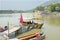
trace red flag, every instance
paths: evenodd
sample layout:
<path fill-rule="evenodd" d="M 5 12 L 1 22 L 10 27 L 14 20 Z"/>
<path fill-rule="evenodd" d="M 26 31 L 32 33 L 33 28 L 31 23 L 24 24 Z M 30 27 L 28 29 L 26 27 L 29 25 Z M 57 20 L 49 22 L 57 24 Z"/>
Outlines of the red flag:
<path fill-rule="evenodd" d="M 21 12 L 20 19 L 20 23 L 24 22 L 23 21 L 22 13 Z"/>

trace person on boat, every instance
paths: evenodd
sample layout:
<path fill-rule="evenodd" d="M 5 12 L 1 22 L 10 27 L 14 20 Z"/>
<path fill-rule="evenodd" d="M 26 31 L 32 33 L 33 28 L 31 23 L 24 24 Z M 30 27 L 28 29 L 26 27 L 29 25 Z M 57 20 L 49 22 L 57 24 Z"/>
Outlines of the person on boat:
<path fill-rule="evenodd" d="M 5 25 L 4 30 L 8 30 L 8 26 L 6 26 Z"/>

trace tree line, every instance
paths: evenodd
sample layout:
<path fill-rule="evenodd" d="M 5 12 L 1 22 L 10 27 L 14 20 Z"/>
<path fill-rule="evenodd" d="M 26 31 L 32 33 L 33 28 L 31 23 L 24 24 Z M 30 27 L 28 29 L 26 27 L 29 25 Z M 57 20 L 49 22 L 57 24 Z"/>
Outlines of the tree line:
<path fill-rule="evenodd" d="M 47 6 L 41 5 L 35 8 L 34 10 L 37 10 L 42 11 L 47 10 L 52 12 L 56 12 L 54 11 L 59 12 L 60 12 L 60 3 L 52 3 Z"/>

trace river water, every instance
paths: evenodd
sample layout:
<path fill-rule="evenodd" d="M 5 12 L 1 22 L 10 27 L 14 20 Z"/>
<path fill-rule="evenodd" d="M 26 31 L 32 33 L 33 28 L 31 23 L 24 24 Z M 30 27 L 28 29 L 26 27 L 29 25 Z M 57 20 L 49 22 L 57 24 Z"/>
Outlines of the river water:
<path fill-rule="evenodd" d="M 56 26 L 49 25 L 49 24 L 45 22 L 45 24 L 43 26 L 45 27 L 44 31 L 46 35 L 46 36 L 45 40 L 60 40 L 60 27 Z"/>
<path fill-rule="evenodd" d="M 44 23 L 43 28 L 44 26 L 43 31 L 45 32 L 46 36 L 45 40 L 60 40 L 60 27 L 56 26 L 49 25 L 45 20 Z M 20 13 L 15 13 L 17 14 L 0 14 L 0 26 L 2 27 L 6 26 L 9 21 L 9 26 L 11 27 L 12 26 L 19 25 L 19 21 Z M 33 18 L 33 13 L 22 13 L 24 19 L 25 18 Z"/>
<path fill-rule="evenodd" d="M 20 13 L 14 13 L 16 14 L 12 13 L 14 14 L 0 14 L 0 26 L 4 27 L 5 26 L 6 26 L 9 21 L 9 23 L 10 26 L 16 25 L 20 25 L 19 24 Z M 34 16 L 32 14 L 34 13 L 30 14 L 31 13 L 22 13 L 23 19 L 28 18 L 32 18 Z"/>

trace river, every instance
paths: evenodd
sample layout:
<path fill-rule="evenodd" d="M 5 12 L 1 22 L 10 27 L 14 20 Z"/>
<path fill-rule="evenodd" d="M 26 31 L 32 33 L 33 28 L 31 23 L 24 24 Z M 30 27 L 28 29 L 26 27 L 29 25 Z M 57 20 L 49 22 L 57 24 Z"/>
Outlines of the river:
<path fill-rule="evenodd" d="M 60 25 L 59 27 L 57 26 L 53 26 L 49 24 L 45 21 L 44 22 L 43 28 L 44 27 L 43 31 L 45 32 L 46 36 L 45 40 L 60 40 Z M 9 21 L 9 26 L 11 27 L 12 26 L 19 25 L 19 21 L 20 13 L 15 13 L 17 14 L 0 14 L 0 26 L 2 27 L 6 26 Z M 23 14 L 23 18 L 33 18 L 33 14 L 32 16 L 33 13 L 21 13 Z"/>
<path fill-rule="evenodd" d="M 45 40 L 60 40 L 60 27 L 59 26 L 55 26 L 49 25 L 49 24 L 45 22 L 44 27 L 45 27 L 44 31 L 46 35 L 46 36 Z"/>
<path fill-rule="evenodd" d="M 4 27 L 5 26 L 6 26 L 9 21 L 9 23 L 10 26 L 16 25 L 20 25 L 19 24 L 20 13 L 14 13 L 16 14 L 12 13 L 14 14 L 0 14 L 0 26 Z M 34 16 L 32 14 L 34 13 L 30 14 L 31 13 L 22 13 L 23 19 L 28 18 L 32 18 Z"/>

